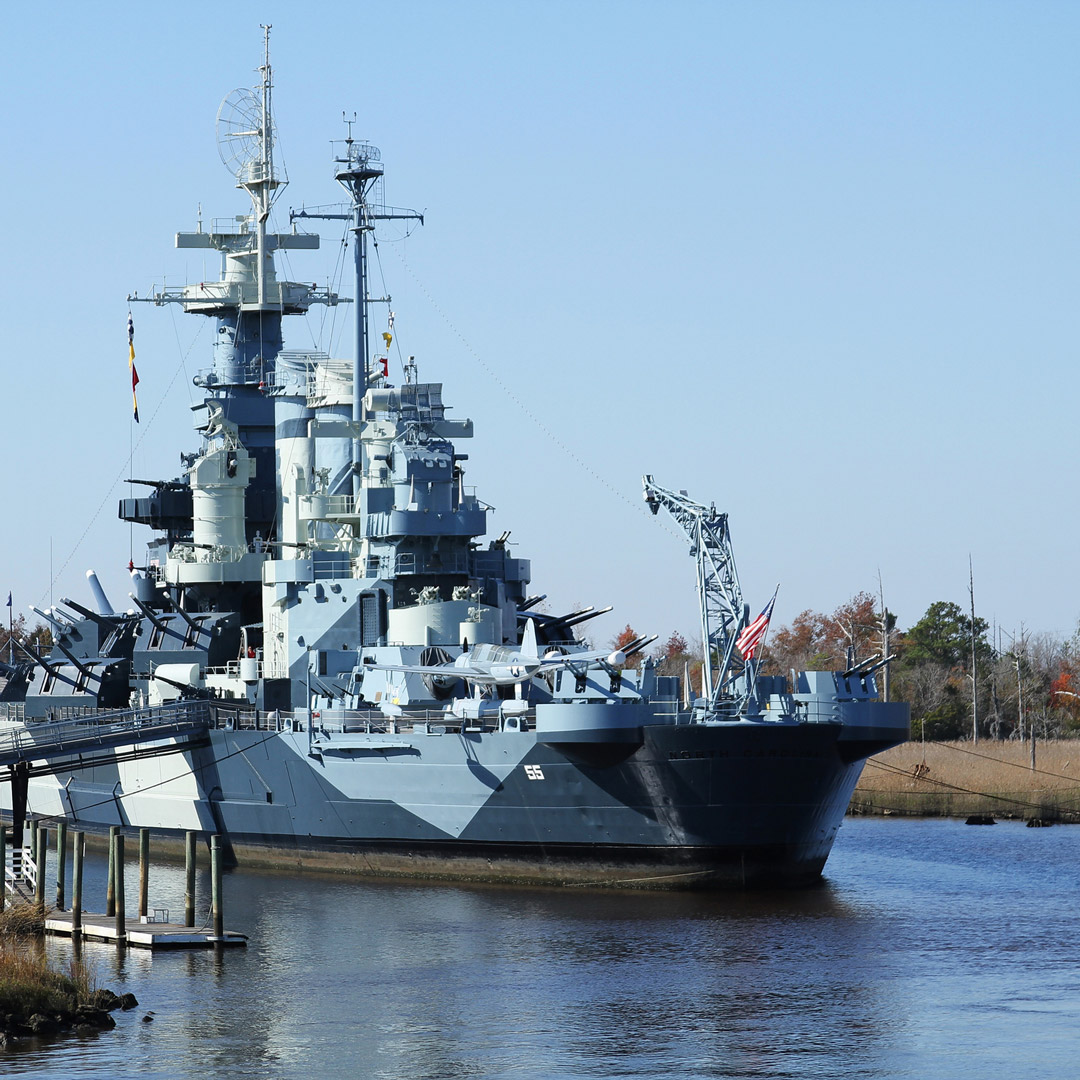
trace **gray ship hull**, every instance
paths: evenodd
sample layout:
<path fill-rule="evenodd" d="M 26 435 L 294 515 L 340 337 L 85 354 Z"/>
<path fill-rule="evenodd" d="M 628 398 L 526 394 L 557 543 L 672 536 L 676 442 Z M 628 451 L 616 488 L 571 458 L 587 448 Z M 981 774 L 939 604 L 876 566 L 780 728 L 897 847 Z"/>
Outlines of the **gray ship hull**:
<path fill-rule="evenodd" d="M 156 836 L 180 838 L 186 829 L 225 837 L 238 863 L 392 876 L 528 883 L 691 889 L 810 883 L 820 876 L 868 750 L 896 742 L 896 734 L 835 723 L 745 722 L 643 726 L 626 741 L 544 743 L 534 732 L 447 730 L 394 733 L 322 733 L 317 739 L 302 731 L 212 730 L 207 746 L 167 756 L 142 756 L 31 779 L 28 795 L 32 814 L 65 817 L 74 828 L 152 827 Z"/>

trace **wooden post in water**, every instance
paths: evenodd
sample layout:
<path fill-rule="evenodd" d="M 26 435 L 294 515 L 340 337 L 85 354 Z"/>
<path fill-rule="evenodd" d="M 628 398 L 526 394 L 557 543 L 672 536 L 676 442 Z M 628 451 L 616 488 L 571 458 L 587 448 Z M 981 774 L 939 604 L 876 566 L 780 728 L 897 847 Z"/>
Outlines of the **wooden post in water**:
<path fill-rule="evenodd" d="M 35 903 L 39 908 L 44 909 L 45 899 L 45 880 L 47 859 L 48 829 L 42 827 L 37 830 L 36 864 L 37 878 L 35 892 Z"/>
<path fill-rule="evenodd" d="M 84 837 L 82 831 L 74 831 L 72 835 L 73 847 L 73 889 L 72 922 L 73 939 L 79 939 L 82 923 L 82 901 L 83 879 Z"/>
<path fill-rule="evenodd" d="M 148 886 L 150 830 L 142 827 L 139 832 L 139 917 L 142 918 L 148 915 Z"/>
<path fill-rule="evenodd" d="M 27 853 L 31 863 L 36 866 L 38 865 L 38 818 L 30 818 L 30 841 Z M 23 871 L 24 879 L 28 872 L 24 869 Z M 26 881 L 27 888 L 29 888 L 29 881 Z"/>
<path fill-rule="evenodd" d="M 13 869 L 17 878 L 21 880 L 23 873 L 22 862 L 29 773 L 29 762 L 17 762 L 10 770 L 12 805 L 12 827 L 11 840 Z"/>
<path fill-rule="evenodd" d="M 57 863 L 56 886 L 56 908 L 63 911 L 65 903 L 67 832 L 67 821 L 59 821 L 57 827 Z"/>
<path fill-rule="evenodd" d="M 124 891 L 124 838 L 117 828 L 115 843 L 114 871 L 115 875 L 114 897 L 115 901 L 115 925 L 118 945 L 122 946 L 126 944 L 125 902 Z"/>
<path fill-rule="evenodd" d="M 185 862 L 186 876 L 185 899 L 185 926 L 191 927 L 195 926 L 195 891 L 196 869 L 196 833 L 188 830 L 185 835 Z"/>
<path fill-rule="evenodd" d="M 115 915 L 115 863 L 116 841 L 119 834 L 119 826 L 110 826 L 109 835 L 109 850 L 107 880 L 106 916 L 111 917 Z"/>
<path fill-rule="evenodd" d="M 222 857 L 219 836 L 215 834 L 211 838 L 212 905 L 214 937 L 220 941 L 224 936 L 223 926 L 222 881 Z"/>

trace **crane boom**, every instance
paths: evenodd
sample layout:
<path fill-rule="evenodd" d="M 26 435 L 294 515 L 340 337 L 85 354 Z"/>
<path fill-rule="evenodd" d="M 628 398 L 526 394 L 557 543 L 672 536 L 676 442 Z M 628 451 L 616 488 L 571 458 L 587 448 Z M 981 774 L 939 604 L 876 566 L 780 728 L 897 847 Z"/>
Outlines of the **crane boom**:
<path fill-rule="evenodd" d="M 734 697 L 733 684 L 744 666 L 735 649 L 736 638 L 749 620 L 749 613 L 743 599 L 730 538 L 727 514 L 718 512 L 714 505 L 706 506 L 691 500 L 685 491 L 675 492 L 657 485 L 650 474 L 643 477 L 644 497 L 654 516 L 664 506 L 690 539 L 690 554 L 695 559 L 704 656 L 706 694 L 714 711 L 721 699 Z"/>

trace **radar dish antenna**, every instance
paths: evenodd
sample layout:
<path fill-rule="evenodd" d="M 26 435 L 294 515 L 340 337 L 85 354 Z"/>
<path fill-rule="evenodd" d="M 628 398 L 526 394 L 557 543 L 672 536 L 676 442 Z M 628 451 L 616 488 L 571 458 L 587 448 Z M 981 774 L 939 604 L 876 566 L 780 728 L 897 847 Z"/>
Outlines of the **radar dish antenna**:
<path fill-rule="evenodd" d="M 241 183 L 257 183 L 271 178 L 264 175 L 263 161 L 270 156 L 264 153 L 264 139 L 261 98 L 255 89 L 237 88 L 229 93 L 223 100 L 217 114 L 216 131 L 219 154 L 226 167 Z M 267 151 L 274 145 L 274 132 L 271 120 L 268 142 Z"/>

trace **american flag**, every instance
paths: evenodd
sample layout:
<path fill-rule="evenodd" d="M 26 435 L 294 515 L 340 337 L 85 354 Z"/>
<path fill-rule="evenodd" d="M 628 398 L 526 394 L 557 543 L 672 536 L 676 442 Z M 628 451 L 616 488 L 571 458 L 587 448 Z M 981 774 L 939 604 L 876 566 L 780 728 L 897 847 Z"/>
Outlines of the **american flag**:
<path fill-rule="evenodd" d="M 767 606 L 759 615 L 743 629 L 736 642 L 736 647 L 745 659 L 751 659 L 766 634 L 778 591 L 778 587 Z"/>

